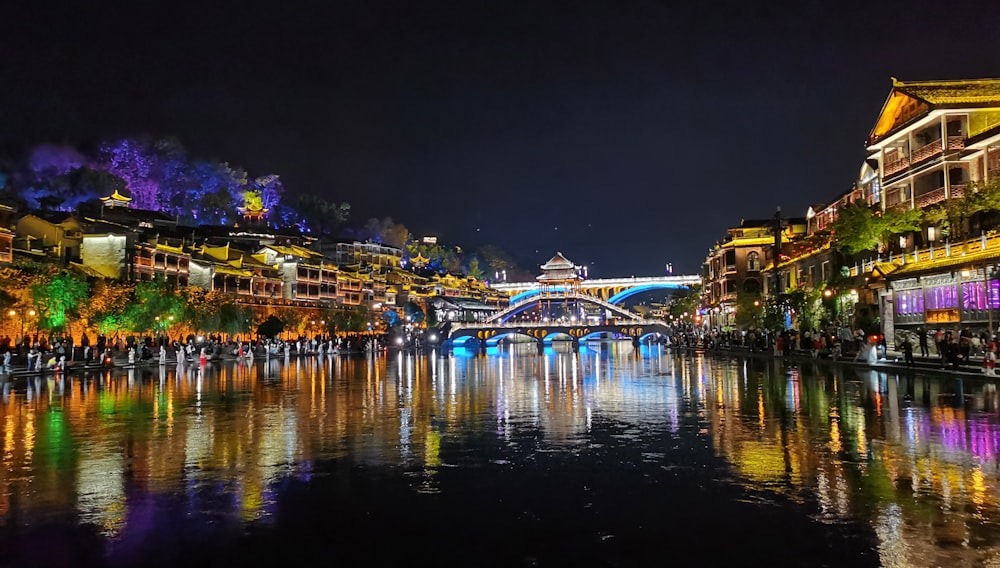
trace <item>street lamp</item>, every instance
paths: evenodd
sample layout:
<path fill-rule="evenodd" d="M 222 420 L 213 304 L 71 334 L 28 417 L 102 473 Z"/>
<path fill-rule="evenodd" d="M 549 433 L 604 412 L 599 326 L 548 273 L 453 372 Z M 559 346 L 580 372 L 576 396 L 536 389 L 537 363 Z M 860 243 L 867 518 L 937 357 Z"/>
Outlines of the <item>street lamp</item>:
<path fill-rule="evenodd" d="M 28 317 L 33 317 L 37 314 L 34 309 L 28 309 L 27 311 L 11 309 L 8 312 L 8 316 L 12 318 L 16 317 L 20 314 L 21 333 L 20 334 L 22 338 L 25 333 L 25 322 Z"/>

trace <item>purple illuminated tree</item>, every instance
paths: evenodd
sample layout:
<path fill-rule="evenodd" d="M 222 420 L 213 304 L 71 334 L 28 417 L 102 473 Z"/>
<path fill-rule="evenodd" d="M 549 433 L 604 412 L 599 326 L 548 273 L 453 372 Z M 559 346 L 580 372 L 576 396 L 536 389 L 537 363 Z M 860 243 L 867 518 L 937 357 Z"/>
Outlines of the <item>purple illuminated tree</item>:
<path fill-rule="evenodd" d="M 263 208 L 270 210 L 275 209 L 278 205 L 284 192 L 284 187 L 278 175 L 271 174 L 271 175 L 262 176 L 254 179 L 252 183 L 253 189 L 260 192 Z"/>
<path fill-rule="evenodd" d="M 156 209 L 160 206 L 158 180 L 152 177 L 155 161 L 154 149 L 152 143 L 148 140 L 136 138 L 128 138 L 120 140 L 102 144 L 99 153 L 99 163 L 103 168 L 124 180 L 132 198 L 132 206 L 141 209 Z"/>
<path fill-rule="evenodd" d="M 71 146 L 51 144 L 43 144 L 34 148 L 30 153 L 28 160 L 28 166 L 33 175 L 35 181 L 47 181 L 66 174 L 78 169 L 87 164 L 87 159 L 75 148 Z"/>

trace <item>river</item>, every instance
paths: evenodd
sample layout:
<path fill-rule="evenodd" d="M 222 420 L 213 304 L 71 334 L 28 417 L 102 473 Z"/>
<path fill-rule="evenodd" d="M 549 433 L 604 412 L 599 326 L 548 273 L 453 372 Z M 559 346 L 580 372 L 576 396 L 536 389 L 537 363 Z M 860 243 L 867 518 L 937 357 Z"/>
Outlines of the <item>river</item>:
<path fill-rule="evenodd" d="M 457 566 L 594 566 L 767 564 L 773 566 L 980 566 L 1000 563 L 1000 427 L 996 384 L 940 374 L 889 374 L 843 364 L 669 352 L 660 346 L 634 348 L 628 343 L 594 343 L 574 352 L 558 348 L 541 355 L 512 344 L 501 351 L 412 354 L 215 363 L 176 371 L 173 366 L 17 379 L 3 383 L 0 407 L 0 566 L 297 565 L 310 558 L 346 565 L 395 562 Z"/>

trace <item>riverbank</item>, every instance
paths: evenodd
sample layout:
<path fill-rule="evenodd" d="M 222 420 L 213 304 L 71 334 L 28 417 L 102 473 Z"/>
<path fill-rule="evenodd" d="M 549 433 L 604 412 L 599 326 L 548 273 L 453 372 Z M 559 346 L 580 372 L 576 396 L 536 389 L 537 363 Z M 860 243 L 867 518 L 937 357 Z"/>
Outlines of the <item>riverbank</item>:
<path fill-rule="evenodd" d="M 87 372 L 99 372 L 111 370 L 143 369 L 148 370 L 160 368 L 176 368 L 178 364 L 177 358 L 167 357 L 162 363 L 157 356 L 145 361 L 130 362 L 124 357 L 114 357 L 110 363 L 95 361 L 66 361 L 64 368 L 44 366 L 40 369 L 29 369 L 26 363 L 14 364 L 7 370 L 0 370 L 0 382 L 31 376 L 61 376 Z M 251 363 L 257 361 L 350 356 L 364 355 L 366 352 L 359 349 L 350 349 L 324 354 L 309 352 L 272 355 L 262 354 L 242 358 L 234 355 L 223 355 L 208 359 L 206 363 L 231 363 L 241 361 Z M 201 364 L 199 359 L 183 359 L 183 367 L 197 367 Z"/>
<path fill-rule="evenodd" d="M 747 348 L 737 347 L 706 348 L 702 347 L 670 346 L 670 350 L 725 355 L 735 355 L 760 359 L 780 359 L 786 361 L 796 361 L 835 365 L 848 365 L 898 373 L 910 373 L 914 372 L 929 373 L 953 376 L 977 376 L 983 379 L 991 379 L 1000 381 L 1000 375 L 993 376 L 985 374 L 982 365 L 982 357 L 973 356 L 964 364 L 958 366 L 944 365 L 941 356 L 914 356 L 913 365 L 905 364 L 903 353 L 887 349 L 885 356 L 872 363 L 862 360 L 855 360 L 853 355 L 836 359 L 824 358 L 813 358 L 808 351 L 795 351 L 785 355 L 774 355 L 770 352 L 751 352 Z"/>

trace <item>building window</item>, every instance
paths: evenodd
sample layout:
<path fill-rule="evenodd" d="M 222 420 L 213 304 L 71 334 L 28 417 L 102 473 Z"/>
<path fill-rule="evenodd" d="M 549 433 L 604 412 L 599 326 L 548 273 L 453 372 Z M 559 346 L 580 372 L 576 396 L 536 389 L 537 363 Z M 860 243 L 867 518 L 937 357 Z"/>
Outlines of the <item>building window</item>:
<path fill-rule="evenodd" d="M 929 288 L 925 290 L 925 304 L 926 309 L 937 309 L 958 308 L 959 304 L 957 285 L 948 285 Z"/>
<path fill-rule="evenodd" d="M 736 255 L 735 250 L 727 250 L 724 256 L 726 267 L 726 272 L 732 272 L 736 270 Z"/>
<path fill-rule="evenodd" d="M 755 251 L 751 251 L 747 256 L 747 263 L 748 271 L 755 272 L 760 271 L 761 267 L 760 258 L 760 254 Z"/>
<path fill-rule="evenodd" d="M 909 290 L 897 291 L 894 298 L 896 311 L 896 315 L 922 315 L 924 312 L 924 295 L 922 290 Z"/>

